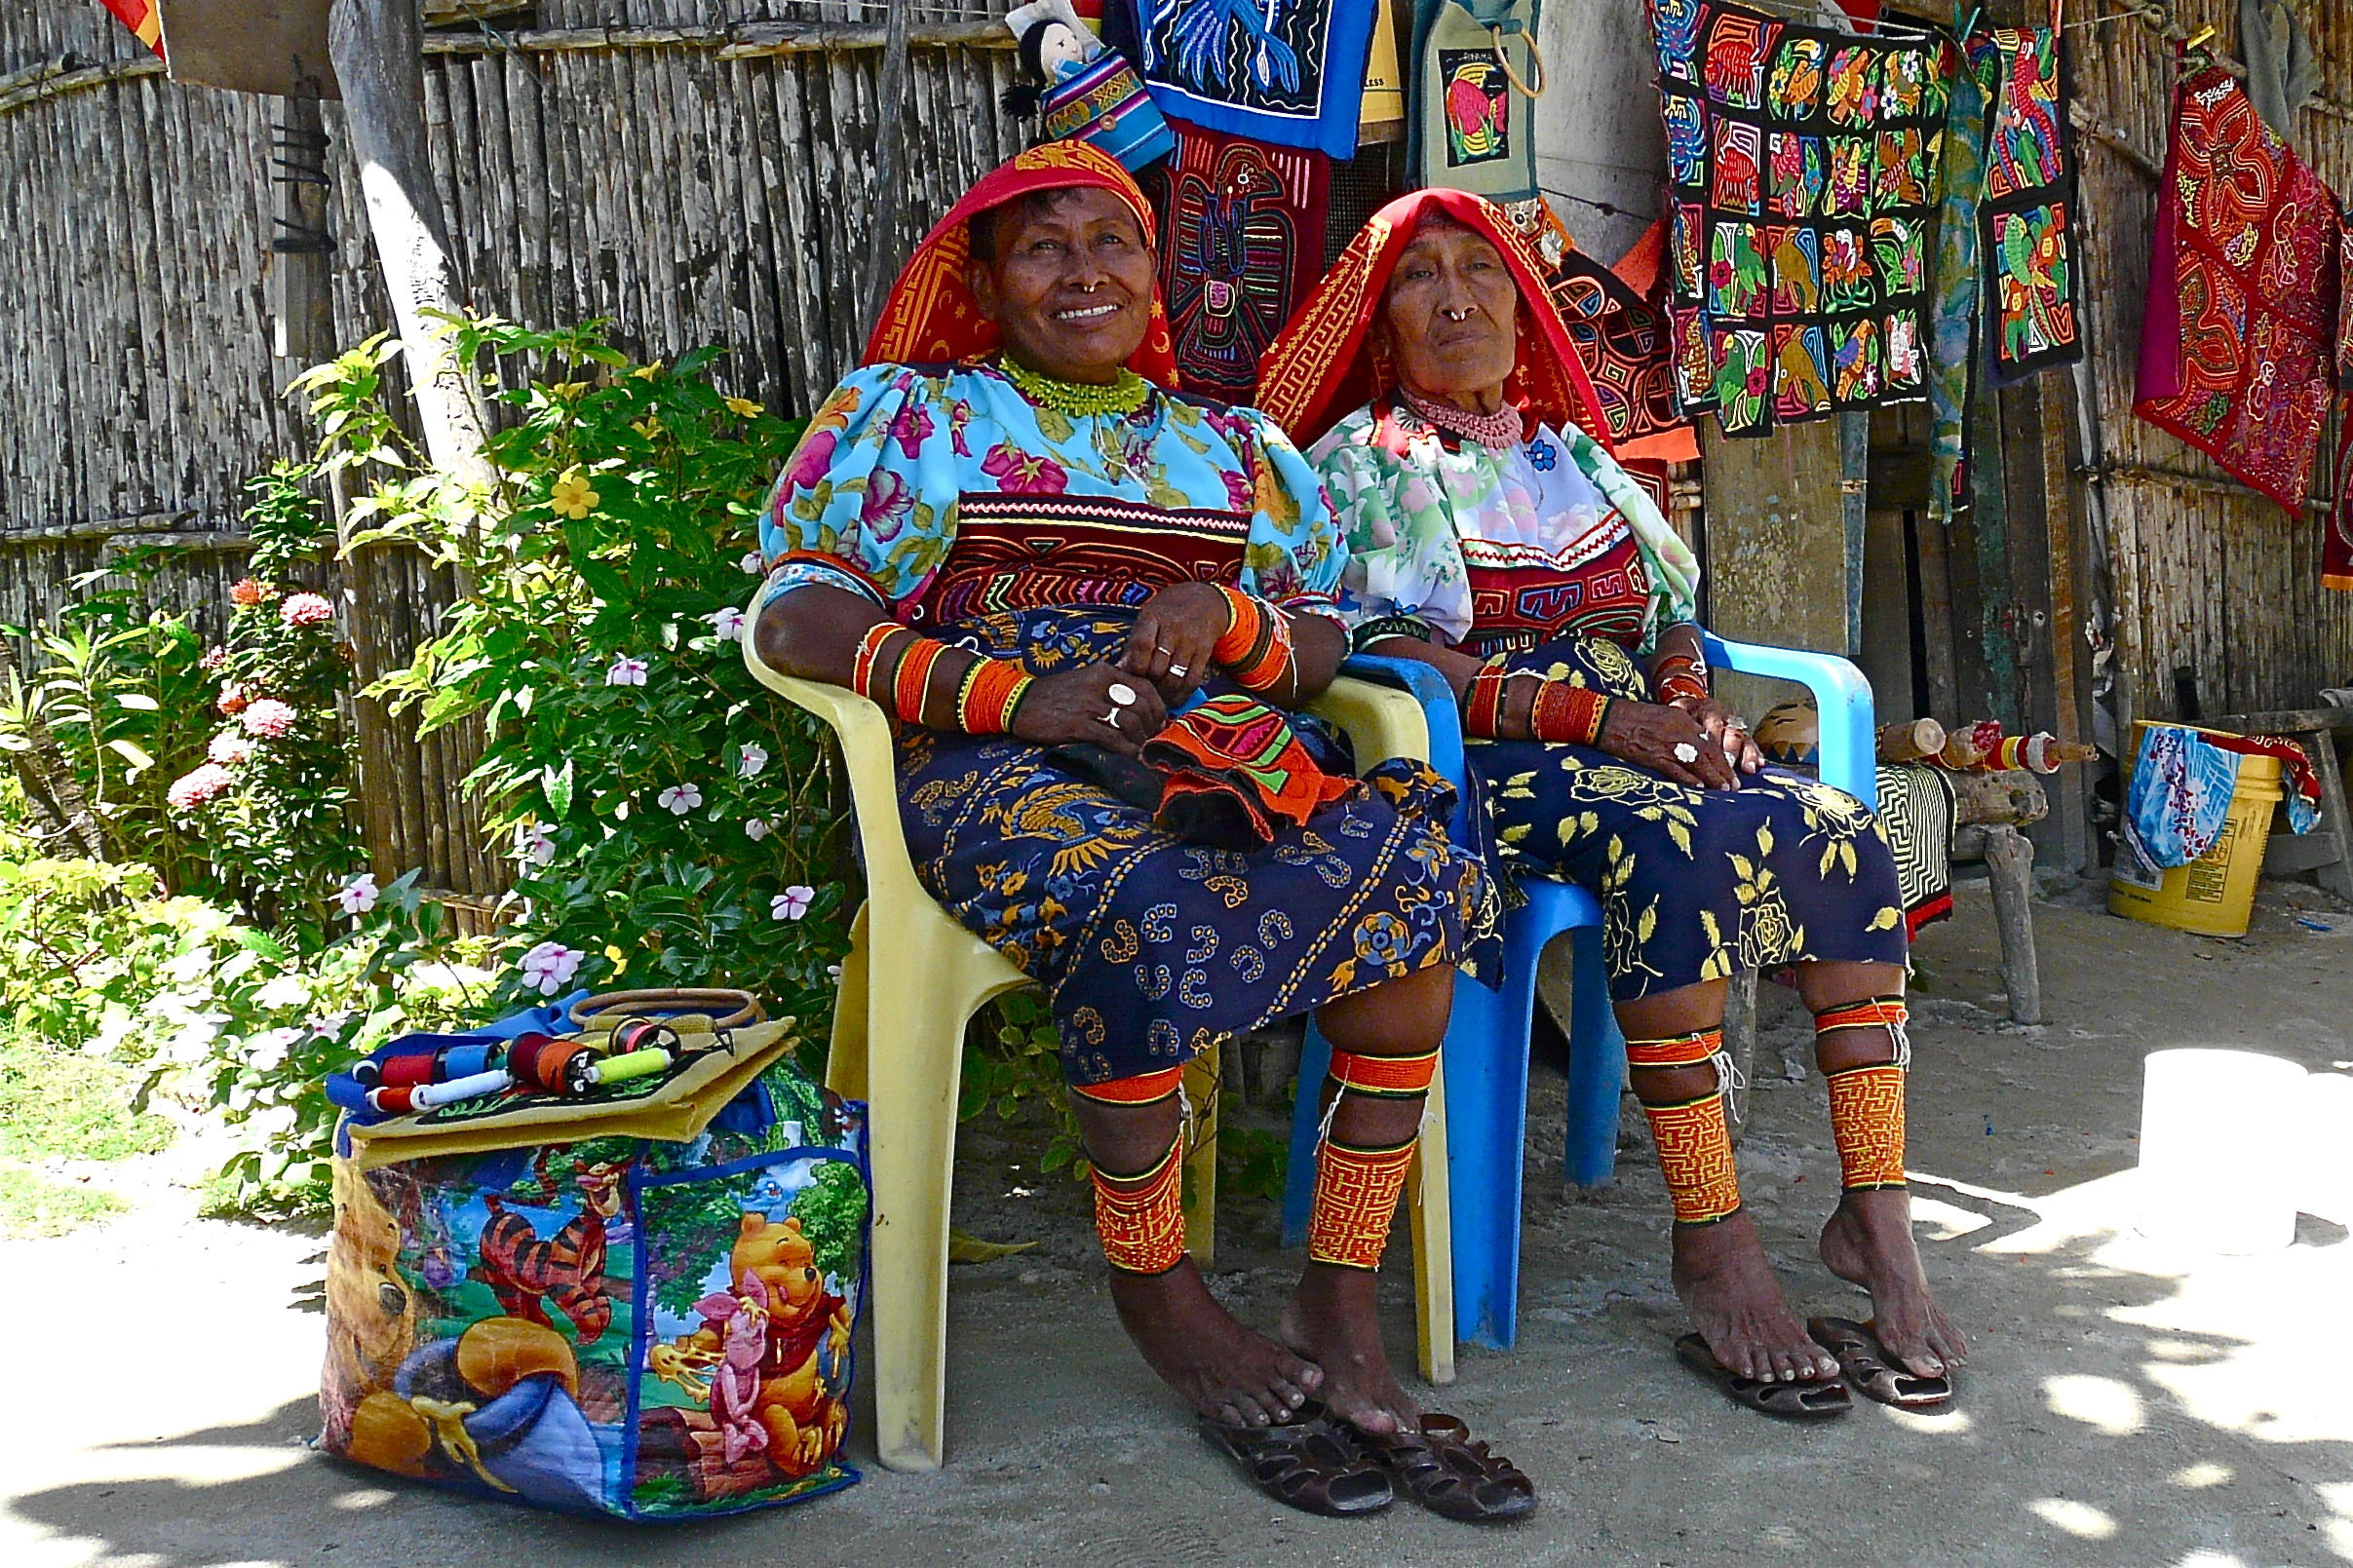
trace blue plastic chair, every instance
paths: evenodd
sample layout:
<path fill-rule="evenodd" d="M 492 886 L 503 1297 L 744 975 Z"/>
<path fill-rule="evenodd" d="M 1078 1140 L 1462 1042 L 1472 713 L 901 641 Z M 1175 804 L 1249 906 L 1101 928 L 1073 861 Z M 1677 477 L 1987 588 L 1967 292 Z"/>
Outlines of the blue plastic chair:
<path fill-rule="evenodd" d="M 1601 910 L 1592 893 L 1569 884 L 1530 876 L 1518 884 L 1525 902 L 1506 916 L 1504 984 L 1499 993 L 1469 979 L 1457 985 L 1443 1055 L 1448 1136 L 1456 1328 L 1464 1341 L 1508 1350 L 1515 1343 L 1528 1060 L 1538 956 L 1554 936 L 1573 932 L 1574 960 L 1565 1155 L 1565 1179 L 1580 1187 L 1598 1187 L 1614 1173 L 1620 1092 L 1625 1081 L 1624 1041 L 1610 1006 L 1601 951 Z M 1857 667 L 1837 656 L 1732 642 L 1706 633 L 1704 645 L 1713 669 L 1801 683 L 1813 692 L 1820 714 L 1820 777 L 1876 808 L 1873 707 L 1869 683 Z M 1430 763 L 1463 792 L 1452 830 L 1457 842 L 1468 842 L 1469 792 L 1457 704 L 1444 677 L 1419 662 L 1358 655 L 1343 666 L 1347 674 L 1405 687 L 1423 705 L 1430 735 Z M 1311 1025 L 1302 1053 L 1284 1213 L 1285 1243 L 1304 1241 L 1313 1186 L 1320 1096 L 1303 1089 L 1322 1081 L 1331 1049 Z"/>

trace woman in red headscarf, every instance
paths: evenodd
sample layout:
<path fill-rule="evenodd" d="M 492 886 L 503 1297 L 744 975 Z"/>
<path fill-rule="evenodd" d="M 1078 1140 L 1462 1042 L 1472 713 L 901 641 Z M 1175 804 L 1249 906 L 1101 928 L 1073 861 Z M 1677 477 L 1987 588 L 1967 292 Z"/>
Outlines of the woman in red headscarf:
<path fill-rule="evenodd" d="M 1603 903 L 1605 959 L 1637 1093 L 1650 1116 L 1675 1209 L 1674 1277 L 1697 1328 L 1677 1351 L 1745 1405 L 1806 1416 L 1846 1409 L 1839 1358 L 1857 1389 L 1897 1403 L 1937 1402 L 1965 1346 L 1931 1299 L 1910 1234 L 1903 1172 L 1906 937 L 1892 855 L 1872 815 L 1848 795 L 1797 776 L 1765 772 L 1741 721 L 1712 696 L 1694 611 L 1698 563 L 1599 440 L 1592 393 L 1528 246 L 1501 210 L 1473 195 L 1429 189 L 1394 202 L 1373 217 L 1261 363 L 1260 407 L 1306 442 L 1350 540 L 1340 597 L 1358 650 L 1431 664 L 1456 688 L 1471 763 L 1509 868 L 1585 885 Z M 1722 1100 L 1721 1026 L 1728 975 L 1792 966 L 1815 1021 L 1846 1187 L 1821 1241 L 1826 1262 L 1872 1293 L 1878 1337 L 1841 1319 L 1801 1325 L 1786 1303 L 1740 1201 Z"/>
<path fill-rule="evenodd" d="M 1533 1488 L 1447 1421 L 1417 1413 L 1387 1368 L 1373 1281 L 1413 1149 L 1457 966 L 1493 952 L 1492 891 L 1478 858 L 1447 843 L 1447 791 L 1425 768 L 1386 763 L 1365 788 L 1299 707 L 1332 679 L 1347 640 L 1333 605 L 1342 546 L 1312 472 L 1280 431 L 1256 413 L 1175 392 L 1147 204 L 1123 169 L 1089 146 L 1061 141 L 1023 153 L 981 182 L 930 235 L 899 278 L 860 367 L 828 400 L 775 489 L 762 533 L 772 570 L 754 633 L 775 667 L 861 690 L 898 716 L 902 821 L 918 875 L 950 912 L 1048 990 L 1096 1187 L 1097 1218 L 1122 1320 L 1154 1369 L 1197 1406 L 1207 1432 L 1272 1497 L 1318 1512 L 1366 1512 L 1402 1491 L 1465 1518 L 1524 1511 Z M 1181 1064 L 1237 1033 L 1309 1011 L 1336 1047 L 1307 1266 L 1276 1342 L 1243 1328 L 1212 1298 L 1183 1250 L 1178 1140 Z"/>

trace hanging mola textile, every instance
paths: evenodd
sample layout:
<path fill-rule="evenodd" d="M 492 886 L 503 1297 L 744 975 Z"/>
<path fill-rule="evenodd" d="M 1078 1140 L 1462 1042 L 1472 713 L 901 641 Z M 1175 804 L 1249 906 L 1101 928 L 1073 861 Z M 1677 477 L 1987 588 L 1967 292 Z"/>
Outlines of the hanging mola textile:
<path fill-rule="evenodd" d="M 1362 0 L 1111 0 L 1134 11 L 1134 22 L 1106 15 L 1106 35 L 1119 37 L 1131 31 L 1139 40 L 1144 79 L 1164 111 L 1205 129 L 1282 146 L 1312 149 L 1338 160 L 1354 156 L 1376 7 Z"/>
<path fill-rule="evenodd" d="M 1698 457 L 1696 438 L 1674 398 L 1674 367 L 1664 315 L 1655 302 L 1664 224 L 1654 224 L 1613 269 L 1580 249 L 1549 203 L 1539 200 L 1506 210 L 1546 269 L 1546 286 L 1591 380 L 1604 429 L 1591 433 L 1603 437 L 1623 467 L 1637 460 L 1686 461 Z"/>
<path fill-rule="evenodd" d="M 2013 384 L 2044 369 L 2082 359 L 2080 270 L 2072 235 L 2075 195 L 2066 99 L 2063 78 L 2058 5 L 2054 3 L 2049 26 L 2027 29 L 1996 28 L 1972 37 L 1967 47 L 1974 75 L 1988 98 L 1980 214 L 1987 287 L 1987 363 L 1996 385 Z"/>
<path fill-rule="evenodd" d="M 157 0 L 101 0 L 105 7 L 144 44 L 160 57 L 164 53 L 161 32 L 161 22 Z"/>
<path fill-rule="evenodd" d="M 1714 408 L 1726 435 L 1763 435 L 1774 425 L 1921 396 L 1926 374 L 1922 330 L 1927 238 L 1935 212 L 1948 96 L 1948 49 L 1942 37 L 1868 38 L 1783 20 L 1719 0 L 1653 0 L 1671 188 L 1671 307 L 1679 398 L 1686 413 Z"/>
<path fill-rule="evenodd" d="M 1233 137 L 1176 121 L 1177 151 L 1161 177 L 1148 182 L 1163 212 L 1162 282 L 1182 387 L 1235 402 L 1248 402 L 1254 392 L 1260 358 L 1317 278 L 1325 251 L 1331 163 L 1322 154 Z"/>
<path fill-rule="evenodd" d="M 1413 105 L 1408 116 L 1408 164 L 1421 186 L 1469 191 L 1505 207 L 1520 222 L 1522 206 L 1539 200 L 1533 108 L 1545 89 L 1545 68 L 1536 44 L 1541 14 L 1538 0 L 1416 0 L 1411 47 Z"/>
<path fill-rule="evenodd" d="M 2353 484 L 2347 481 L 2353 475 L 2353 206 L 2339 216 L 2340 302 L 2337 335 L 2336 378 L 2340 394 L 2338 416 L 2339 440 L 2333 472 L 2334 502 L 2324 537 L 2323 587 L 2353 592 Z"/>
<path fill-rule="evenodd" d="M 2207 66 L 2179 84 L 2156 226 L 2140 357 L 2135 412 L 2212 456 L 2223 469 L 2300 517 L 2310 486 L 2321 432 L 2332 401 L 2340 290 L 2340 227 L 2336 202 L 2322 181 L 2262 121 L 2238 82 L 2219 66 Z"/>

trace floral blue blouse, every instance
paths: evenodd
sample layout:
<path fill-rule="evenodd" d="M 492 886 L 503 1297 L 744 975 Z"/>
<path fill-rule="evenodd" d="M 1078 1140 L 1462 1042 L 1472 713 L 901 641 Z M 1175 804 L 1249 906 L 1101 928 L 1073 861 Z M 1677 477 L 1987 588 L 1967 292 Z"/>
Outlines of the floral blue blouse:
<path fill-rule="evenodd" d="M 1052 604 L 1138 605 L 1162 585 L 1186 578 L 1229 583 L 1289 607 L 1332 615 L 1346 550 L 1315 472 L 1275 424 L 1257 412 L 1152 388 L 1138 412 L 1072 417 L 1030 401 L 991 363 L 933 366 L 871 365 L 852 373 L 821 408 L 770 497 L 760 538 L 770 572 L 760 602 L 800 585 L 820 582 L 868 595 L 912 625 L 945 626 L 979 612 Z"/>

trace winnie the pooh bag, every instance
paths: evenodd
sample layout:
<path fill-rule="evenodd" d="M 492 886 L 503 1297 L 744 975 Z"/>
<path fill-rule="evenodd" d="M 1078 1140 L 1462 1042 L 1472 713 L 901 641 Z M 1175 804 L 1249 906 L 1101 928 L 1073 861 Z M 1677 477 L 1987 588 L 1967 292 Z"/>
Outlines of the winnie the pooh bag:
<path fill-rule="evenodd" d="M 784 1031 L 711 1094 L 672 1104 L 671 1138 L 605 1134 L 610 1118 L 587 1117 L 574 1142 L 544 1118 L 510 1127 L 510 1147 L 479 1147 L 497 1133 L 477 1124 L 470 1149 L 407 1158 L 401 1138 L 340 1139 L 327 1285 L 328 1352 L 321 1389 L 324 1449 L 359 1463 L 473 1493 L 558 1510 L 648 1520 L 708 1516 L 807 1499 L 856 1482 L 843 1459 L 869 1201 L 862 1106 L 828 1095 L 791 1065 Z"/>

